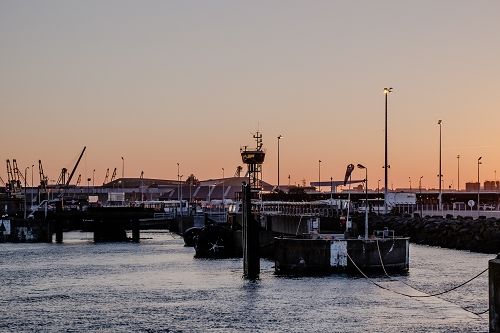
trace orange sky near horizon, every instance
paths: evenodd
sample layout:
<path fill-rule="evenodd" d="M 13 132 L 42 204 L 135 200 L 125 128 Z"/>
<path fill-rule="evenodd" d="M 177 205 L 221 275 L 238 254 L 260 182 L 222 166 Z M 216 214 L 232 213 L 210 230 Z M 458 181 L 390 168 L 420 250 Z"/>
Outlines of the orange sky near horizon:
<path fill-rule="evenodd" d="M 457 188 L 457 155 L 460 155 L 460 187 L 477 180 L 477 159 L 481 155 L 480 182 L 500 178 L 499 130 L 500 116 L 500 2 L 422 1 L 415 3 L 389 1 L 348 3 L 333 1 L 257 1 L 251 2 L 217 1 L 204 2 L 192 1 L 90 1 L 80 2 L 54 1 L 4 1 L 0 2 L 0 106 L 2 122 L 0 160 L 16 159 L 21 169 L 35 164 L 35 183 L 38 178 L 37 160 L 41 159 L 48 178 L 56 181 L 62 167 L 72 168 L 83 146 L 88 148 L 77 172 L 86 180 L 95 168 L 95 184 L 101 184 L 107 168 L 117 168 L 120 177 L 122 166 L 121 155 L 125 157 L 125 176 L 153 178 L 177 179 L 177 162 L 184 180 L 191 172 L 201 179 L 216 178 L 232 176 L 240 162 L 239 147 L 254 144 L 252 133 L 262 131 L 267 157 L 264 166 L 264 180 L 277 184 L 277 135 L 283 135 L 280 144 L 280 184 L 288 184 L 288 174 L 293 184 L 318 181 L 318 160 L 321 160 L 321 180 L 343 179 L 347 163 L 360 163 L 368 167 L 369 188 L 376 188 L 378 178 L 384 183 L 384 87 L 395 88 L 389 99 L 389 188 L 417 187 L 420 176 L 424 188 L 438 188 L 439 132 L 438 120 L 442 119 L 442 154 L 443 188 Z M 363 170 L 355 170 L 352 178 L 364 178 Z M 0 166 L 0 176 L 6 181 L 6 168 Z"/>

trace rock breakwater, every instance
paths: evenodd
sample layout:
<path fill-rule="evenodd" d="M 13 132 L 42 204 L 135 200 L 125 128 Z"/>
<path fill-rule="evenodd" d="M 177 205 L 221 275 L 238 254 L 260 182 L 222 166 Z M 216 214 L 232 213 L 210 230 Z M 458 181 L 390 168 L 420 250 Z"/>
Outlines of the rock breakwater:
<path fill-rule="evenodd" d="M 410 237 L 410 241 L 414 243 L 421 244 L 485 253 L 500 253 L 500 220 L 493 218 L 482 218 L 474 220 L 469 218 L 435 217 L 423 217 L 425 218 L 406 216 L 380 216 L 374 215 L 369 218 L 370 234 L 375 230 L 382 230 L 386 228 L 394 230 L 396 235 L 401 236 Z M 356 219 L 363 219 L 359 217 Z"/>

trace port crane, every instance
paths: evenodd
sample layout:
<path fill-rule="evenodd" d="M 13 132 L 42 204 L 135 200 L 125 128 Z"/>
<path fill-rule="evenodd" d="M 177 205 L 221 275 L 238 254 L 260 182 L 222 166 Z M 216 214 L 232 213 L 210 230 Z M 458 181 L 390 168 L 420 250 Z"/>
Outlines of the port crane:
<path fill-rule="evenodd" d="M 6 160 L 7 170 L 8 183 L 7 185 L 8 189 L 12 192 L 17 192 L 17 190 L 21 187 L 21 183 L 18 177 L 18 172 L 16 172 L 17 164 L 14 159 L 12 165 L 9 159 Z M 13 164 L 14 166 L 15 168 L 13 168 Z"/>
<path fill-rule="evenodd" d="M 77 161 L 68 178 L 65 185 L 67 186 L 65 187 L 69 186 L 69 185 L 74 174 L 79 164 L 84 153 L 86 149 L 86 146 L 84 146 L 82 151 Z"/>
<path fill-rule="evenodd" d="M 40 187 L 44 190 L 45 190 L 48 184 L 48 177 L 44 174 L 42 162 L 41 160 L 38 161 L 39 167 L 40 185 Z"/>
<path fill-rule="evenodd" d="M 116 169 L 115 167 L 111 177 L 110 181 L 111 183 L 114 179 L 115 181 L 117 171 L 117 167 Z"/>
<path fill-rule="evenodd" d="M 241 171 L 243 170 L 243 167 L 239 165 L 240 166 L 237 166 L 234 176 L 234 177 L 238 177 L 238 179 L 241 175 Z"/>
<path fill-rule="evenodd" d="M 22 186 L 22 184 L 26 182 L 25 178 L 19 170 L 16 159 L 13 159 L 12 162 L 12 166 L 14 174 L 14 176 L 20 187 Z"/>
<path fill-rule="evenodd" d="M 103 183 L 104 186 L 106 184 L 109 177 L 109 168 L 107 168 L 105 177 Z"/>
<path fill-rule="evenodd" d="M 76 182 L 76 187 L 78 187 L 80 185 L 81 181 L 81 174 L 79 174 Z"/>
<path fill-rule="evenodd" d="M 66 176 L 68 172 L 67 168 L 62 168 L 61 172 L 57 181 L 56 185 L 64 185 L 66 182 Z"/>

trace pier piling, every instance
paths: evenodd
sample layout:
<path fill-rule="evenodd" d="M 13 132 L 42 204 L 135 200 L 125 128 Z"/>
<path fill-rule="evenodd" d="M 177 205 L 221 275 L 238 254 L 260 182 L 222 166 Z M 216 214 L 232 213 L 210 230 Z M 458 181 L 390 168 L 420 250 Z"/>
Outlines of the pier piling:
<path fill-rule="evenodd" d="M 137 221 L 133 221 L 132 224 L 133 228 L 132 229 L 132 241 L 136 243 L 139 243 L 140 239 L 140 226 L 139 221 L 135 220 Z"/>
<path fill-rule="evenodd" d="M 500 254 L 498 254 L 496 258 L 489 261 L 488 267 L 489 269 L 489 333 L 500 333 Z"/>
<path fill-rule="evenodd" d="M 243 199 L 242 221 L 243 237 L 243 255 L 244 277 L 248 279 L 254 280 L 259 278 L 260 268 L 259 239 L 259 227 L 255 219 L 252 214 L 251 207 L 251 196 L 252 196 L 250 184 L 243 183 L 242 187 Z"/>

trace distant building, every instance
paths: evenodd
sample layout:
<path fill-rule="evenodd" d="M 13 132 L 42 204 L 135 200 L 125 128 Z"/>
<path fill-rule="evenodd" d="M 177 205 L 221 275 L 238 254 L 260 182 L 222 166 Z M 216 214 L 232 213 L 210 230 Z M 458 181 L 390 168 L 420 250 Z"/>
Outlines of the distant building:
<path fill-rule="evenodd" d="M 485 181 L 484 184 L 484 190 L 487 191 L 498 191 L 500 188 L 500 181 Z"/>
<path fill-rule="evenodd" d="M 465 188 L 467 192 L 471 192 L 476 191 L 476 192 L 480 190 L 480 183 L 476 182 L 467 182 Z"/>

